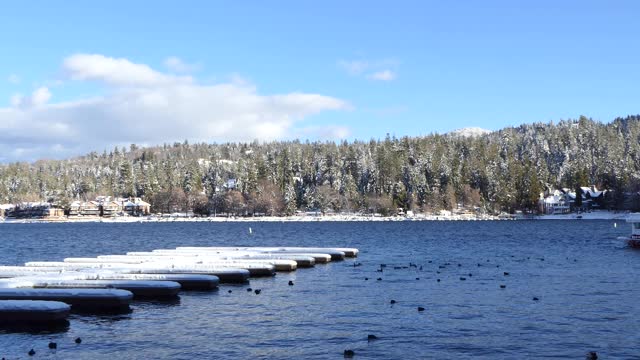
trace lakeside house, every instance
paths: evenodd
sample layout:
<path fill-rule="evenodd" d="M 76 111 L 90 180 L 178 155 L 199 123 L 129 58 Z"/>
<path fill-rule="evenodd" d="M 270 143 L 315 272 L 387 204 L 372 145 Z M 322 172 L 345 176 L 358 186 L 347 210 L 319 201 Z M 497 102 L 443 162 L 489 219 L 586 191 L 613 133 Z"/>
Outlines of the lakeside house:
<path fill-rule="evenodd" d="M 0 204 L 0 218 L 5 217 L 5 214 L 7 210 L 10 210 L 14 208 L 16 206 L 13 204 Z"/>
<path fill-rule="evenodd" d="M 71 204 L 68 215 L 71 217 L 76 216 L 112 217 L 121 215 L 140 216 L 149 214 L 151 205 L 140 198 L 136 197 L 122 198 L 112 198 L 108 196 L 100 196 L 92 201 L 75 201 Z"/>
<path fill-rule="evenodd" d="M 543 214 L 565 214 L 570 212 L 570 207 L 569 203 L 567 199 L 567 194 L 559 190 L 555 190 L 549 194 L 545 198 L 544 193 L 541 194 L 542 210 Z"/>
<path fill-rule="evenodd" d="M 24 219 L 33 218 L 38 218 L 42 219 L 45 218 L 64 217 L 64 210 L 60 208 L 57 208 L 46 202 L 24 202 L 4 209 L 4 216 L 8 218 Z"/>
<path fill-rule="evenodd" d="M 67 209 L 59 208 L 48 202 L 27 202 L 16 204 L 4 204 L 0 205 L 0 217 L 19 219 L 30 219 L 60 218 L 66 216 L 69 218 L 84 217 L 104 217 L 106 218 L 120 216 L 145 216 L 150 214 L 151 205 L 141 199 L 136 197 L 122 198 L 112 198 L 108 196 L 99 196 L 95 200 L 87 201 L 83 201 L 77 200 L 72 202 Z"/>
<path fill-rule="evenodd" d="M 605 197 L 608 190 L 597 190 L 594 184 L 589 187 L 579 187 L 579 194 L 567 188 L 557 189 L 547 193 L 541 193 L 539 203 L 543 214 L 566 214 L 572 212 L 586 211 L 602 209 L 605 207 Z M 580 196 L 581 205 L 578 205 L 577 196 Z"/>
<path fill-rule="evenodd" d="M 129 215 L 135 216 L 146 215 L 150 215 L 150 204 L 137 197 L 133 197 L 125 200 L 123 198 L 122 207 L 123 212 Z"/>

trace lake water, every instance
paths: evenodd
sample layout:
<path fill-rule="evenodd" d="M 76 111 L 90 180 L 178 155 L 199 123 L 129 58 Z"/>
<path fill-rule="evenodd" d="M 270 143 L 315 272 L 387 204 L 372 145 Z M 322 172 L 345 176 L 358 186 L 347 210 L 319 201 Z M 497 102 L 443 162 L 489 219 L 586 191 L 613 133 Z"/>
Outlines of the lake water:
<path fill-rule="evenodd" d="M 90 316 L 73 314 L 67 331 L 35 334 L 0 332 L 0 357 L 26 359 L 31 348 L 37 352 L 33 359 L 142 359 L 236 358 L 240 359 L 341 358 L 345 349 L 355 350 L 355 359 L 463 359 L 584 358 L 587 351 L 596 351 L 602 359 L 640 358 L 640 252 L 625 248 L 616 237 L 630 234 L 629 224 L 606 221 L 577 221 L 292 223 L 0 224 L 0 264 L 20 265 L 26 261 L 51 260 L 186 246 L 275 245 L 356 247 L 361 250 L 359 258 L 278 275 L 267 279 L 252 279 L 249 286 L 222 286 L 215 292 L 182 292 L 177 303 L 135 302 L 131 314 Z M 49 340 L 59 343 L 56 351 L 47 348 Z M 244 290 L 248 287 L 263 289 L 260 295 Z M 366 341 L 369 334 L 377 335 L 378 340 Z M 84 341 L 78 345 L 72 341 L 78 336 Z M 381 263 L 387 265 L 383 272 L 378 272 Z"/>

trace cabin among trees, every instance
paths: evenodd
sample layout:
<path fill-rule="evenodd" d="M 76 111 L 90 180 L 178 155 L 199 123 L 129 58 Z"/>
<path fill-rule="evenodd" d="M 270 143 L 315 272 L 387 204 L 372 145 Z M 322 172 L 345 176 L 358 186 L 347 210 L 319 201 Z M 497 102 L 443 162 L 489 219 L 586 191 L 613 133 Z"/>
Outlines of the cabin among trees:
<path fill-rule="evenodd" d="M 95 199 L 97 200 L 87 201 L 75 201 L 70 204 L 68 211 L 68 216 L 82 216 L 111 217 L 119 215 L 141 216 L 150 214 L 150 204 L 139 198 L 132 197 L 128 198 L 115 198 L 113 199 L 109 196 L 100 196 Z"/>
<path fill-rule="evenodd" d="M 638 204 L 637 200 L 634 201 L 634 194 L 623 194 L 624 200 L 621 206 L 616 206 L 616 196 L 611 190 L 598 190 L 594 184 L 588 187 L 582 186 L 576 187 L 575 191 L 570 191 L 569 187 L 540 194 L 540 211 L 544 214 L 567 214 L 571 212 L 579 212 L 597 210 L 609 210 L 616 209 L 630 211 L 638 210 L 634 203 Z"/>
<path fill-rule="evenodd" d="M 64 217 L 64 209 L 53 207 L 50 203 L 39 202 L 37 203 L 20 203 L 10 208 L 6 208 L 4 212 L 4 217 L 19 219 L 32 219 L 55 218 Z"/>

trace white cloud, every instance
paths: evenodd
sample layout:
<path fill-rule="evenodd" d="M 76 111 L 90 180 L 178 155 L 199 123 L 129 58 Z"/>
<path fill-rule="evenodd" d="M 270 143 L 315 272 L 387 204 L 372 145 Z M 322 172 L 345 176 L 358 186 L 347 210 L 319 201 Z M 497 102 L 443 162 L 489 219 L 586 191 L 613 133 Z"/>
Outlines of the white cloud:
<path fill-rule="evenodd" d="M 338 61 L 338 66 L 352 76 L 364 77 L 371 80 L 386 81 L 391 81 L 397 79 L 397 73 L 396 69 L 399 67 L 400 63 L 397 59 L 384 59 L 382 60 L 342 60 Z"/>
<path fill-rule="evenodd" d="M 137 64 L 123 58 L 116 58 L 108 57 L 98 54 L 76 54 L 65 59 L 63 63 L 63 69 L 68 77 L 73 80 L 86 81 L 94 81 L 103 82 L 110 85 L 123 86 L 156 86 L 190 83 L 194 80 L 187 76 L 177 76 L 165 74 L 154 70 L 147 65 L 143 64 Z"/>
<path fill-rule="evenodd" d="M 179 73 L 190 73 L 199 70 L 200 65 L 196 64 L 190 64 L 185 62 L 181 59 L 174 56 L 172 56 L 165 59 L 164 64 L 167 69 L 172 72 Z"/>
<path fill-rule="evenodd" d="M 375 72 L 369 75 L 368 74 L 368 78 L 372 80 L 385 81 L 391 81 L 395 79 L 396 79 L 396 73 L 390 70 L 383 70 L 381 71 Z"/>
<path fill-rule="evenodd" d="M 7 79 L 8 82 L 15 85 L 20 84 L 21 80 L 21 79 L 18 75 L 14 74 L 10 74 Z"/>
<path fill-rule="evenodd" d="M 174 76 L 157 71 L 144 64 L 137 64 L 125 59 L 114 59 L 99 55 L 78 54 L 63 60 L 63 67 L 69 79 L 80 81 L 97 81 L 111 86 L 107 93 L 93 98 L 54 103 L 48 103 L 52 95 L 46 87 L 38 89 L 29 97 L 16 95 L 12 101 L 13 107 L 0 109 L 0 161 L 29 160 L 50 156 L 65 157 L 125 144 L 159 144 L 187 139 L 194 142 L 271 140 L 289 138 L 302 132 L 305 118 L 323 111 L 349 109 L 348 102 L 332 97 L 313 93 L 260 94 L 253 84 L 239 81 L 210 85 L 198 84 L 194 79 Z M 349 130 L 332 127 L 318 127 L 304 132 L 311 137 L 340 136 Z"/>
<path fill-rule="evenodd" d="M 51 97 L 51 93 L 47 87 L 40 87 L 33 92 L 31 96 L 25 97 L 20 94 L 16 94 L 11 97 L 10 101 L 13 107 L 27 109 L 35 107 L 39 107 L 45 104 L 49 101 Z"/>

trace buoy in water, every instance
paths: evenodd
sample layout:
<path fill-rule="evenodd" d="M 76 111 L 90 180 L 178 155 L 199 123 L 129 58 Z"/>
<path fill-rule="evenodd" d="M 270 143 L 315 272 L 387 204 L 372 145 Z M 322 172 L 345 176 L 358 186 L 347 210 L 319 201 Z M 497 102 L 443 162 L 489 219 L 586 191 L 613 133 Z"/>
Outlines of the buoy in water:
<path fill-rule="evenodd" d="M 34 354 L 36 353 L 34 349 L 31 349 L 28 353 L 29 357 L 30 356 L 36 355 Z"/>
<path fill-rule="evenodd" d="M 82 341 L 83 340 L 79 337 L 75 339 L 75 343 L 78 344 L 80 344 Z"/>
<path fill-rule="evenodd" d="M 375 335 L 371 334 L 369 334 L 367 338 L 368 340 L 369 341 L 376 340 L 379 338 Z"/>
<path fill-rule="evenodd" d="M 416 309 L 420 312 L 424 311 L 426 309 L 423 307 L 419 307 Z"/>

